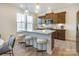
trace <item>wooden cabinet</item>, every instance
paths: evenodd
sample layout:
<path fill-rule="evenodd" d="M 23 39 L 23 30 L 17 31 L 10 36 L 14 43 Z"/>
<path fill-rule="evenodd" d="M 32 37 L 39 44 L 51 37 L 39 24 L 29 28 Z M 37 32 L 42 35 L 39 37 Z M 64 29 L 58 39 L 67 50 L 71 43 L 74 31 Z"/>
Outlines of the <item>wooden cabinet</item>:
<path fill-rule="evenodd" d="M 49 20 L 47 19 L 53 20 L 53 23 L 56 24 L 65 24 L 65 22 L 66 12 L 61 12 L 57 13 L 49 13 L 41 17 L 42 19 Z M 56 31 L 54 34 L 54 38 L 62 40 L 65 40 L 65 30 L 61 29 L 55 29 Z"/>
<path fill-rule="evenodd" d="M 62 12 L 58 13 L 55 13 L 54 15 L 54 19 L 56 22 L 57 23 L 65 23 L 65 19 L 66 15 L 65 17 L 66 13 L 67 12 Z"/>
<path fill-rule="evenodd" d="M 53 22 L 57 24 L 60 23 L 65 23 L 66 12 L 61 12 L 59 13 L 49 13 L 43 16 L 40 16 L 39 18 L 47 20 L 48 19 L 53 20 Z"/>
<path fill-rule="evenodd" d="M 40 19 L 45 19 L 45 16 L 39 16 Z"/>
<path fill-rule="evenodd" d="M 58 23 L 57 17 L 57 14 L 55 13 L 54 12 L 53 19 L 54 23 L 58 24 L 56 23 Z"/>
<path fill-rule="evenodd" d="M 44 15 L 46 16 L 46 19 L 50 19 L 50 15 L 48 14 Z"/>
<path fill-rule="evenodd" d="M 57 30 L 56 28 L 56 31 L 53 36 L 54 36 L 54 39 L 65 40 L 65 30 Z"/>
<path fill-rule="evenodd" d="M 53 19 L 53 17 L 54 13 L 49 13 L 47 14 L 46 15 L 46 19 L 54 20 Z"/>
<path fill-rule="evenodd" d="M 54 13 L 47 13 L 47 14 L 43 16 L 39 16 L 39 18 L 44 19 L 48 19 L 53 20 L 53 17 Z"/>

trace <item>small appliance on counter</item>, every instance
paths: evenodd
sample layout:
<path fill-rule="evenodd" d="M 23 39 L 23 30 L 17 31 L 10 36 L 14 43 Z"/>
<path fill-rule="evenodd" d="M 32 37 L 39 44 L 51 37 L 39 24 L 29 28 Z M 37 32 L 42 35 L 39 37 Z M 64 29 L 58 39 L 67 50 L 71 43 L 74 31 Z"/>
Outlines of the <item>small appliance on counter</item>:
<path fill-rule="evenodd" d="M 64 24 L 58 24 L 57 29 L 64 29 Z"/>

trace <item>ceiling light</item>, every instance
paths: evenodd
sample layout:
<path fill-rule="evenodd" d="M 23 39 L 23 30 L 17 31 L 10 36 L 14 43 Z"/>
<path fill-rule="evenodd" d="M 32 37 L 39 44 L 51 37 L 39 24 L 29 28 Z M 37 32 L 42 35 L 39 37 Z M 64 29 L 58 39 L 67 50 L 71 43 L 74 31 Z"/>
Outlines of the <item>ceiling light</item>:
<path fill-rule="evenodd" d="M 21 3 L 20 7 L 23 8 L 24 7 Z"/>
<path fill-rule="evenodd" d="M 48 7 L 48 11 L 49 10 L 52 8 Z"/>
<path fill-rule="evenodd" d="M 36 4 L 36 9 L 39 9 L 40 8 L 39 4 Z"/>
<path fill-rule="evenodd" d="M 25 10 L 26 14 L 28 11 L 29 10 Z"/>
<path fill-rule="evenodd" d="M 47 12 L 50 13 L 52 12 L 51 8 L 49 7 L 48 6 Z"/>
<path fill-rule="evenodd" d="M 36 10 L 35 9 L 35 13 L 38 13 L 40 11 Z"/>

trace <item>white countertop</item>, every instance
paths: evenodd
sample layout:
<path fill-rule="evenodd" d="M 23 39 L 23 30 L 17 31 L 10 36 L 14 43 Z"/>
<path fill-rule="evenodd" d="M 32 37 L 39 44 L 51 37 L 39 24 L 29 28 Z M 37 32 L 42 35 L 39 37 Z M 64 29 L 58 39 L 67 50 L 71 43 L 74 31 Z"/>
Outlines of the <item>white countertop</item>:
<path fill-rule="evenodd" d="M 53 39 L 51 37 L 52 34 L 50 34 L 56 31 L 54 30 L 22 30 L 24 31 L 19 31 L 16 33 L 22 33 L 27 35 L 28 36 L 34 37 L 36 39 L 48 40 L 47 47 L 46 47 L 48 55 L 49 54 L 51 54 L 52 50 L 52 41 Z M 37 48 L 37 44 L 36 40 L 32 41 L 34 42 L 34 45 L 32 45 L 36 48 Z M 45 47 L 44 46 L 44 48 L 45 48 Z"/>
<path fill-rule="evenodd" d="M 55 32 L 55 30 L 26 30 L 22 31 L 17 31 L 20 32 L 30 32 L 35 33 L 46 34 L 52 34 L 50 33 Z"/>

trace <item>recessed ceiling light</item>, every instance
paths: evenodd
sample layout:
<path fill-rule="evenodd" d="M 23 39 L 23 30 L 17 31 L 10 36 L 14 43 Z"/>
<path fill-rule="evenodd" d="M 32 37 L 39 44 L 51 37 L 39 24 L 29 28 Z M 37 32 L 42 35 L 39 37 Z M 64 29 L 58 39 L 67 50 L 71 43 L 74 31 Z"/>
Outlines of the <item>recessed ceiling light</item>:
<path fill-rule="evenodd" d="M 36 10 L 35 9 L 35 13 L 38 13 L 40 11 Z"/>
<path fill-rule="evenodd" d="M 20 7 L 23 8 L 24 7 L 21 3 Z"/>
<path fill-rule="evenodd" d="M 49 10 L 52 8 L 48 7 L 48 11 Z"/>
<path fill-rule="evenodd" d="M 28 11 L 29 10 L 25 10 L 26 14 Z"/>
<path fill-rule="evenodd" d="M 49 7 L 48 6 L 47 11 L 48 13 L 52 12 L 51 8 Z"/>
<path fill-rule="evenodd" d="M 36 9 L 39 9 L 40 8 L 39 4 L 36 4 Z"/>

